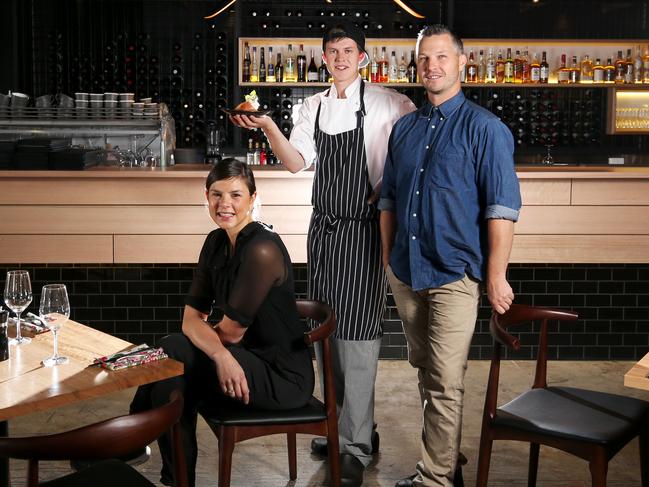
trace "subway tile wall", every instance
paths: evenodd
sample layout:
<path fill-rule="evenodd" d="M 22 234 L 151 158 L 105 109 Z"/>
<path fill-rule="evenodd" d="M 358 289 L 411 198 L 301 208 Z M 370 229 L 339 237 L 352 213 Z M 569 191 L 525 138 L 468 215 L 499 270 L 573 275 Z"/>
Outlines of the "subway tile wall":
<path fill-rule="evenodd" d="M 510 266 L 509 277 L 518 303 L 571 309 L 579 313 L 580 318 L 576 323 L 559 325 L 550 339 L 550 358 L 564 360 L 639 360 L 649 349 L 649 265 L 539 265 L 517 264 Z M 193 276 L 194 265 L 99 265 L 95 266 L 63 265 L 25 265 L 20 267 L 30 271 L 35 297 L 27 311 L 37 312 L 41 286 L 46 283 L 63 282 L 69 287 L 73 319 L 132 342 L 153 343 L 165 334 L 179 331 L 184 297 Z M 381 359 L 407 359 L 407 346 L 394 301 L 389 294 L 385 321 Z M 471 359 L 488 359 L 491 355 L 492 343 L 488 328 L 489 308 L 484 298 L 470 352 Z M 522 346 L 520 351 L 506 354 L 508 358 L 530 359 L 535 350 L 538 330 L 529 326 L 519 329 Z M 306 297 L 306 265 L 295 265 L 296 292 L 299 297 Z M 9 268 L 0 268 L 1 280 Z"/>

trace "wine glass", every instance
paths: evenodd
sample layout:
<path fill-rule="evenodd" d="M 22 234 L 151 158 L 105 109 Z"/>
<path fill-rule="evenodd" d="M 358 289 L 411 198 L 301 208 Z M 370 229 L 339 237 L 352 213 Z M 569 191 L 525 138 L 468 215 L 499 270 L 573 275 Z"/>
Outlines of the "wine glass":
<path fill-rule="evenodd" d="M 7 272 L 4 294 L 4 300 L 6 304 L 16 315 L 16 337 L 10 341 L 10 345 L 18 345 L 30 343 L 31 339 L 21 335 L 20 317 L 22 312 L 28 307 L 32 300 L 32 294 L 31 283 L 28 271 L 22 270 L 13 270 Z"/>
<path fill-rule="evenodd" d="M 550 150 L 551 152 L 552 145 L 546 145 L 547 152 L 545 156 L 544 156 L 542 160 L 542 164 L 547 165 L 551 165 L 555 162 L 552 156 Z"/>
<path fill-rule="evenodd" d="M 43 360 L 43 366 L 54 366 L 67 363 L 69 358 L 58 355 L 58 331 L 68 320 L 70 313 L 70 305 L 65 284 L 49 284 L 43 286 L 39 309 L 39 314 L 45 325 L 52 331 L 53 335 L 54 352 L 52 356 Z"/>

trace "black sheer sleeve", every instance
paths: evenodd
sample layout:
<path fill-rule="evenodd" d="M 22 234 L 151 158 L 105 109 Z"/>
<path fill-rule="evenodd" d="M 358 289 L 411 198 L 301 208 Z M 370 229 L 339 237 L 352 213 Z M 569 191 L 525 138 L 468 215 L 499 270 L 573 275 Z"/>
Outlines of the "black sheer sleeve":
<path fill-rule="evenodd" d="M 210 269 L 210 263 L 218 245 L 219 237 L 214 231 L 207 236 L 202 249 L 199 258 L 198 266 L 188 293 L 185 299 L 185 304 L 201 312 L 210 315 L 215 294 Z"/>
<path fill-rule="evenodd" d="M 248 244 L 232 289 L 230 297 L 224 308 L 225 315 L 244 326 L 249 326 L 253 321 L 259 308 L 272 288 L 281 285 L 287 278 L 287 266 L 281 250 L 274 241 L 266 239 L 255 239 Z"/>

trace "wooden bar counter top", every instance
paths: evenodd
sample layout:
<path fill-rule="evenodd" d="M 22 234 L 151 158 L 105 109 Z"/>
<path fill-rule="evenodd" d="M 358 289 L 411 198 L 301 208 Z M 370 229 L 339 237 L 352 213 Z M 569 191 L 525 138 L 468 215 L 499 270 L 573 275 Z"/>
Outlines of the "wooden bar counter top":
<path fill-rule="evenodd" d="M 105 263 L 195 263 L 206 234 L 215 227 L 205 208 L 204 181 L 209 167 L 202 164 L 183 164 L 168 168 L 99 168 L 83 171 L 0 171 L 0 262 L 9 264 L 30 263 L 100 264 Z M 649 263 L 649 166 L 517 166 L 524 205 L 516 229 L 511 261 L 518 263 Z M 294 263 L 306 263 L 306 235 L 311 212 L 310 200 L 313 170 L 294 174 L 277 167 L 261 167 L 254 169 L 261 206 L 261 220 L 272 225 L 286 243 Z"/>

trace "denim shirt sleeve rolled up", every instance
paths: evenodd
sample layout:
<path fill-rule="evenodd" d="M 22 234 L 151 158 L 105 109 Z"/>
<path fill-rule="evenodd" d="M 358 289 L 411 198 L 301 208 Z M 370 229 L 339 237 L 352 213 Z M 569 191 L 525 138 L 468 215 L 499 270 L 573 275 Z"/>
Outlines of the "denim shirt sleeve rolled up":
<path fill-rule="evenodd" d="M 395 212 L 397 223 L 395 239 L 390 259 L 391 268 L 398 278 L 416 290 L 435 288 L 462 278 L 466 274 L 478 280 L 484 279 L 488 251 L 487 242 L 487 219 L 504 219 L 517 221 L 521 204 L 519 185 L 513 162 L 514 142 L 509 129 L 493 114 L 466 99 L 461 92 L 437 107 L 428 103 L 417 111 L 402 117 L 392 129 L 385 165 L 379 210 Z"/>

